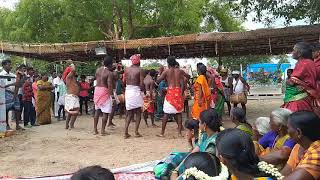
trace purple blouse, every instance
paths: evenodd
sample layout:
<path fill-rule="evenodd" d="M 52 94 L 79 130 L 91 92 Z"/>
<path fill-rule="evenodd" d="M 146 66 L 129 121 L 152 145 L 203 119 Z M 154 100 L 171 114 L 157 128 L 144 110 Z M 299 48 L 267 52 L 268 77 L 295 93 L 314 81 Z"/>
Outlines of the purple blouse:
<path fill-rule="evenodd" d="M 270 131 L 264 135 L 259 141 L 259 144 L 263 146 L 265 148 L 273 148 L 274 144 L 275 144 L 275 140 L 277 136 L 276 132 Z M 293 148 L 296 143 L 296 142 L 292 141 L 294 140 L 290 138 L 286 140 L 283 146 L 289 147 L 289 148 L 293 149 Z"/>

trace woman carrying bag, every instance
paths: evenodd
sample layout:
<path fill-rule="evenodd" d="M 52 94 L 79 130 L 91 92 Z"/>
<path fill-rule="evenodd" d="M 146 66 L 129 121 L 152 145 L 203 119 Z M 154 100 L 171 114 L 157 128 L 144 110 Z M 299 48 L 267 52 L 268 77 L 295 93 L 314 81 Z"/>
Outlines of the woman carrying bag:
<path fill-rule="evenodd" d="M 246 112 L 247 94 L 248 91 L 249 93 L 250 87 L 247 83 L 244 78 L 240 76 L 240 72 L 238 71 L 233 71 L 232 74 L 233 79 L 231 96 L 230 97 L 230 102 L 234 104 L 234 107 L 238 107 L 236 106 L 240 103 L 242 107 L 242 109 Z"/>

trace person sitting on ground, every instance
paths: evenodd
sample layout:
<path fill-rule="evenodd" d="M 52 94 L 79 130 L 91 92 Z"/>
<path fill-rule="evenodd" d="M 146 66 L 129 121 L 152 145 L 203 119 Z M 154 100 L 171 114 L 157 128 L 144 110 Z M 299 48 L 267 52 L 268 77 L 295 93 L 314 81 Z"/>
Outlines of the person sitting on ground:
<path fill-rule="evenodd" d="M 109 170 L 101 167 L 102 166 L 92 166 L 88 167 L 81 169 L 72 175 L 71 180 L 115 180 L 113 173 Z"/>
<path fill-rule="evenodd" d="M 270 123 L 271 131 L 264 135 L 259 141 L 260 147 L 262 146 L 264 150 L 259 153 L 260 155 L 260 159 L 269 163 L 276 165 L 280 168 L 282 168 L 285 163 L 288 159 L 292 149 L 294 147 L 295 143 L 290 137 L 288 134 L 287 128 L 287 124 L 288 118 L 291 113 L 291 111 L 287 109 L 279 108 L 271 112 L 270 119 Z"/>
<path fill-rule="evenodd" d="M 283 175 L 288 176 L 284 179 L 289 180 L 293 179 L 296 180 L 316 180 L 320 178 L 320 130 L 320 119 L 313 112 L 303 111 L 299 111 L 301 112 L 296 112 L 290 115 L 288 125 L 288 132 L 291 138 L 297 143 L 294 147 L 291 153 L 288 161 L 285 167 L 282 171 Z"/>
<path fill-rule="evenodd" d="M 199 121 L 198 121 L 191 119 L 185 121 L 185 125 L 184 125 L 186 129 L 186 138 L 188 141 L 190 148 L 190 150 L 191 152 L 198 143 L 199 127 Z"/>
<path fill-rule="evenodd" d="M 233 107 L 231 111 L 231 116 L 230 116 L 232 121 L 236 126 L 236 128 L 241 130 L 245 132 L 251 136 L 253 135 L 252 128 L 252 126 L 248 123 L 246 119 L 246 115 L 245 111 L 241 108 L 237 107 Z"/>
<path fill-rule="evenodd" d="M 221 162 L 226 165 L 229 170 L 232 174 L 231 180 L 279 180 L 283 178 L 280 172 L 270 164 L 265 162 L 261 162 L 258 157 L 255 153 L 254 146 L 251 137 L 246 133 L 238 129 L 234 128 L 225 130 L 218 134 L 216 141 L 217 151 L 217 155 Z"/>
<path fill-rule="evenodd" d="M 252 128 L 253 134 L 253 140 L 256 141 L 257 141 L 267 133 L 271 130 L 269 122 L 270 122 L 270 118 L 268 117 L 258 117 L 255 122 Z"/>
<path fill-rule="evenodd" d="M 214 109 L 209 109 L 205 111 L 203 111 L 200 115 L 200 126 L 199 124 L 200 130 L 200 135 L 198 143 L 198 146 L 194 148 L 195 149 L 191 152 L 206 152 L 210 153 L 214 155 L 216 151 L 216 138 L 219 131 L 220 133 L 221 121 L 221 120 L 217 113 Z"/>
<path fill-rule="evenodd" d="M 184 172 L 179 178 L 177 176 L 177 172 L 175 171 L 172 173 L 171 180 L 175 180 L 178 178 L 178 180 L 183 180 L 181 179 L 190 180 L 200 180 L 204 179 L 215 178 L 223 180 L 228 180 L 229 178 L 229 173 L 227 167 L 221 163 L 220 162 L 218 158 L 214 155 L 204 152 L 197 152 L 199 153 L 194 153 L 188 156 L 184 162 L 186 170 Z"/>

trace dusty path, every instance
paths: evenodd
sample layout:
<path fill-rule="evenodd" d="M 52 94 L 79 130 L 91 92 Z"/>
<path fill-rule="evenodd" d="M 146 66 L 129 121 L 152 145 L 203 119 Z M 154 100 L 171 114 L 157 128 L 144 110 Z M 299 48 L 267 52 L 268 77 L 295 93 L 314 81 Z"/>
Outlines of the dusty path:
<path fill-rule="evenodd" d="M 141 130 L 142 138 L 133 138 L 126 140 L 123 139 L 124 125 L 124 119 L 117 119 L 114 121 L 117 126 L 115 130 L 111 131 L 111 135 L 102 137 L 93 135 L 92 132 L 93 118 L 90 116 L 81 116 L 76 123 L 76 129 L 72 131 L 64 130 L 64 122 L 59 122 L 53 121 L 54 124 L 32 128 L 8 138 L 0 139 L 1 148 L 0 149 L 0 176 L 29 176 L 52 175 L 74 172 L 80 168 L 91 165 L 101 165 L 108 168 L 115 168 L 148 161 L 160 159 L 164 157 L 174 150 L 178 150 L 183 151 L 187 150 L 187 144 L 183 138 L 177 138 L 176 123 L 168 123 L 166 134 L 166 138 L 160 138 L 155 136 L 160 132 L 160 128 L 147 128 L 143 120 L 141 123 Z M 269 116 L 270 111 L 280 106 L 282 100 L 267 100 L 265 101 L 249 101 L 248 108 L 248 120 L 251 122 L 256 118 L 260 116 Z M 130 132 L 133 134 L 134 124 L 131 124 Z M 231 122 L 225 122 L 225 126 L 231 126 Z M 157 125 L 161 125 L 159 121 Z"/>

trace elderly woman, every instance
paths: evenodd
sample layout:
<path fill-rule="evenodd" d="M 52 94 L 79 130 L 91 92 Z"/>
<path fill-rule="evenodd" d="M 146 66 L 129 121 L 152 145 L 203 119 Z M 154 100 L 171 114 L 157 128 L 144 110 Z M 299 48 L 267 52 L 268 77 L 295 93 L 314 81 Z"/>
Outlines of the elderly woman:
<path fill-rule="evenodd" d="M 241 130 L 248 134 L 248 135 L 252 136 L 253 134 L 252 130 L 252 126 L 248 123 L 246 119 L 246 115 L 245 111 L 241 108 L 237 107 L 233 107 L 231 111 L 231 116 L 230 116 L 232 121 L 236 126 L 236 128 Z"/>
<path fill-rule="evenodd" d="M 37 101 L 36 99 L 37 105 L 37 113 L 36 111 L 37 120 L 38 124 L 43 125 L 52 123 L 51 122 L 51 110 L 50 112 L 51 104 L 51 100 L 50 102 L 51 96 L 51 92 L 54 88 L 50 82 L 48 82 L 48 76 L 45 74 L 43 74 L 41 80 L 37 81 Z"/>
<path fill-rule="evenodd" d="M 271 112 L 270 119 L 270 123 L 271 131 L 266 134 L 259 140 L 259 144 L 263 147 L 264 151 L 260 154 L 260 159 L 269 163 L 276 165 L 278 165 L 278 167 L 283 167 L 284 163 L 288 160 L 290 154 L 295 144 L 295 142 L 290 137 L 288 134 L 287 127 L 288 118 L 291 113 L 291 111 L 287 109 L 281 108 L 280 108 Z"/>
<path fill-rule="evenodd" d="M 297 143 L 291 153 L 288 161 L 285 167 L 282 171 L 282 174 L 286 176 L 285 180 L 303 180 L 316 180 L 320 178 L 320 130 L 320 119 L 313 112 L 301 111 L 293 113 L 289 118 L 288 127 L 288 132 L 291 138 Z"/>
<path fill-rule="evenodd" d="M 255 122 L 252 128 L 253 132 L 253 140 L 256 141 L 257 141 L 262 137 L 268 132 L 272 129 L 270 129 L 270 123 L 269 125 L 270 119 L 269 117 L 258 117 Z"/>

